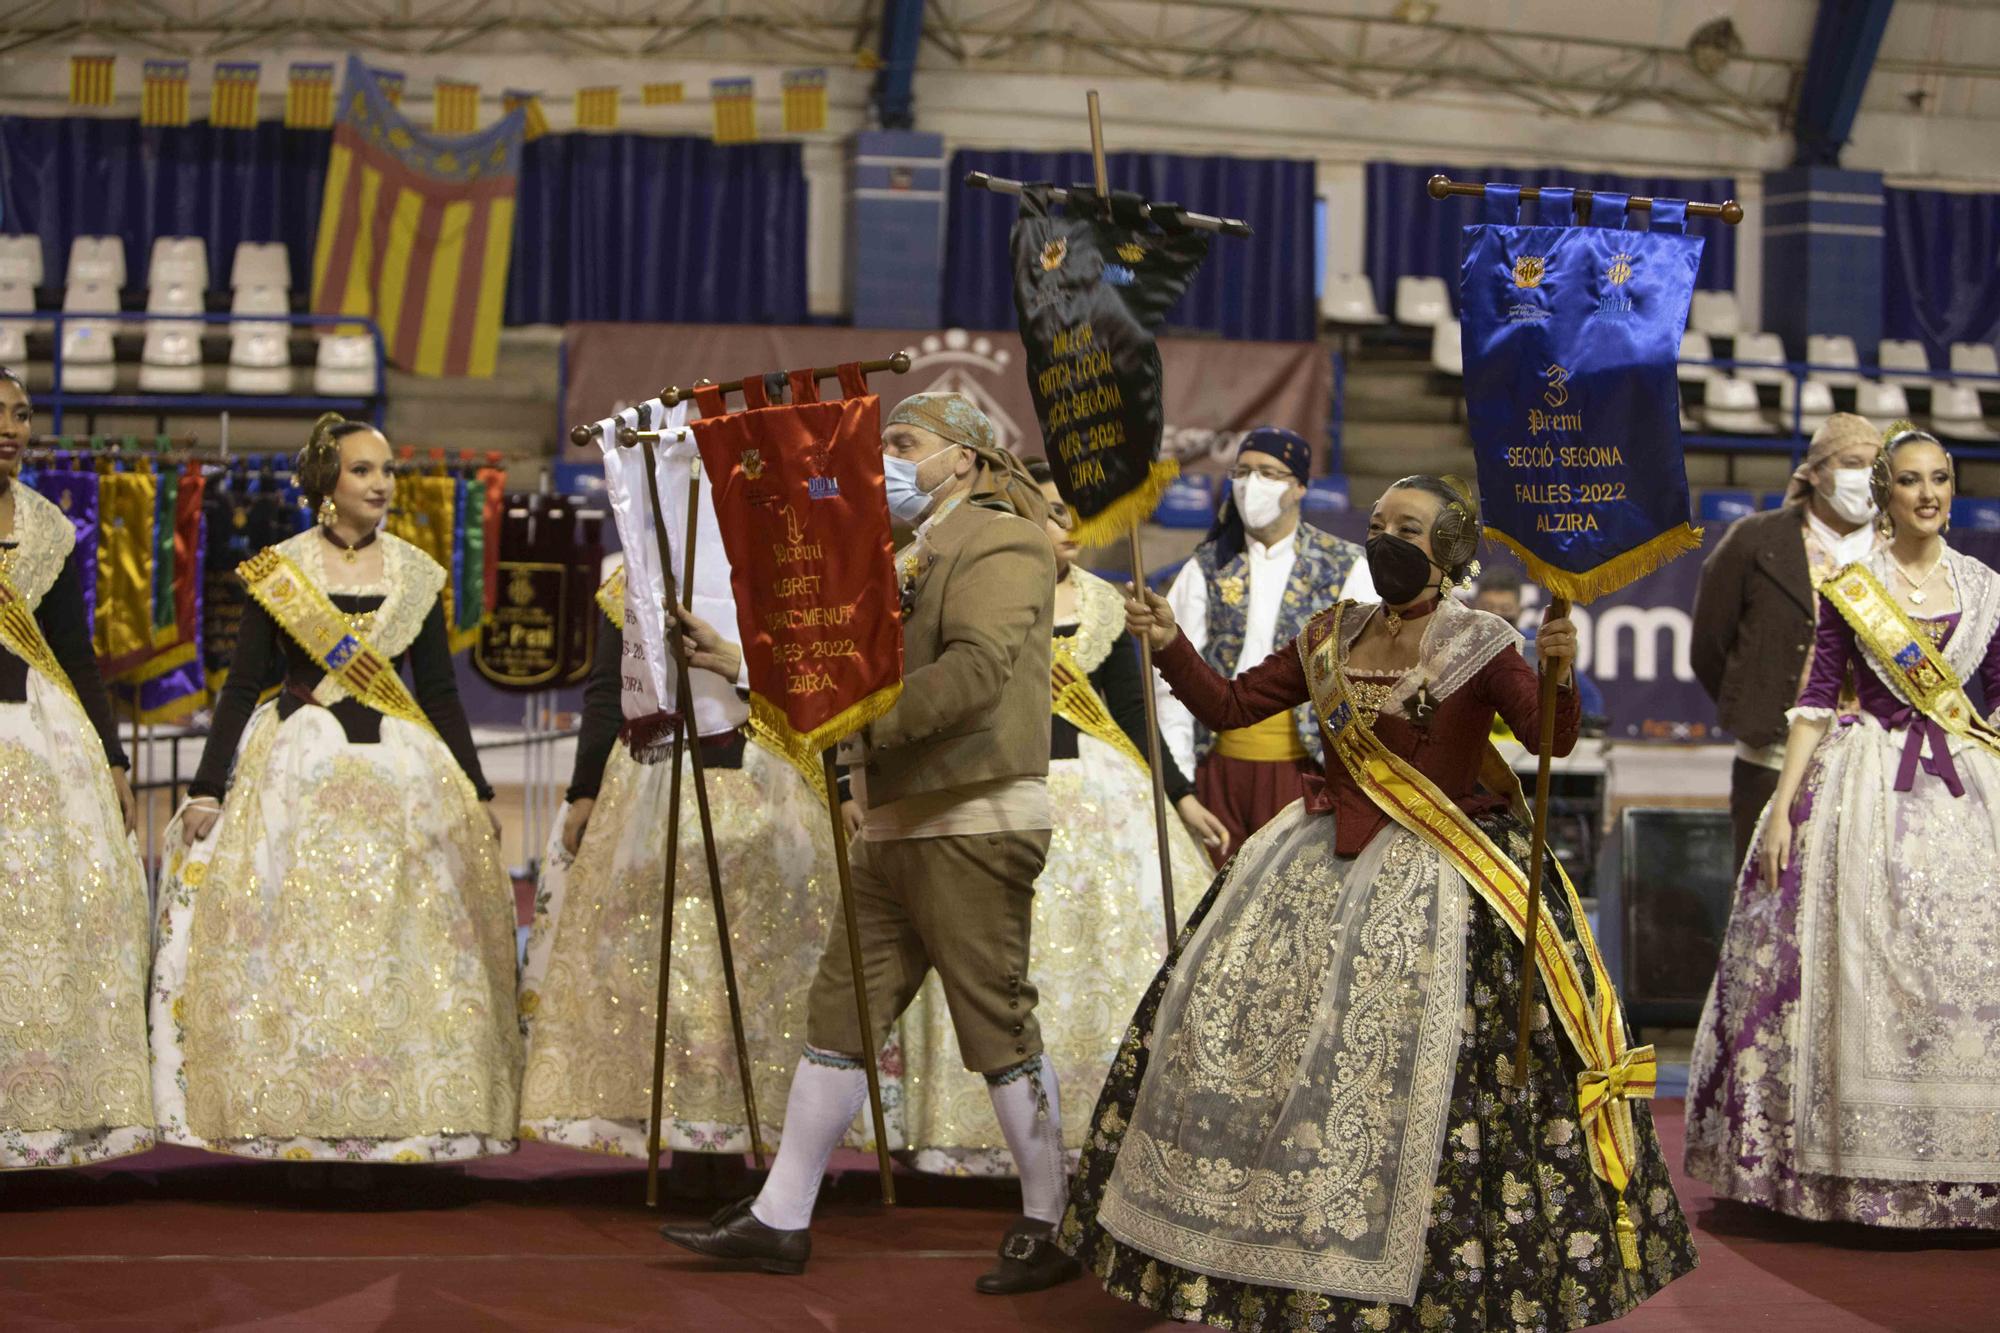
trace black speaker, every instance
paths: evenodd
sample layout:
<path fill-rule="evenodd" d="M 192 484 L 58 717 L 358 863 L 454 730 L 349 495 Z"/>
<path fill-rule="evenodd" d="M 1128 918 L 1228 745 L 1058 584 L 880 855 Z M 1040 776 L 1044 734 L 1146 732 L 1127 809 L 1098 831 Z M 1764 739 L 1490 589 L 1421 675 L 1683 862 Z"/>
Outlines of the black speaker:
<path fill-rule="evenodd" d="M 1634 1026 L 1691 1027 L 1697 1023 L 1718 962 L 1736 883 L 1732 825 L 1727 810 L 1635 807 L 1624 809 L 1598 864 L 1605 961 L 1622 998 L 1628 1019 Z"/>

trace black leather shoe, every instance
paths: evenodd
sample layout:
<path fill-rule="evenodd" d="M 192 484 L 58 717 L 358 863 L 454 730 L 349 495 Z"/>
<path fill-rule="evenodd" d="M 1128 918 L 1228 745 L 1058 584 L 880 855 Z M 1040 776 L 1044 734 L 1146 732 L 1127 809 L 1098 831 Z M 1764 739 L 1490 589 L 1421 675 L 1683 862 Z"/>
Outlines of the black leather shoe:
<path fill-rule="evenodd" d="M 669 1223 L 658 1228 L 663 1239 L 699 1254 L 748 1266 L 768 1274 L 801 1275 L 812 1250 L 809 1229 L 779 1230 L 765 1225 L 751 1213 L 752 1198 L 744 1198 L 719 1211 L 707 1223 Z"/>
<path fill-rule="evenodd" d="M 1019 1294 L 1046 1289 L 1078 1277 L 1082 1271 L 1079 1263 L 1060 1250 L 1053 1241 L 1053 1224 L 1024 1217 L 1012 1226 L 1003 1238 L 999 1251 L 1000 1261 L 996 1267 L 975 1280 L 976 1291 L 985 1294 Z"/>

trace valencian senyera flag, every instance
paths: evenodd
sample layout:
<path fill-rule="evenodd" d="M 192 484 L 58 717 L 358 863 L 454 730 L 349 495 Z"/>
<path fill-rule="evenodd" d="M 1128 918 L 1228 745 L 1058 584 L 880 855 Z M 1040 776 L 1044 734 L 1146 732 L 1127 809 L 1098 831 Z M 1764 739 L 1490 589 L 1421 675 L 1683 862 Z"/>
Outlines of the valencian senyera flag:
<path fill-rule="evenodd" d="M 692 425 L 728 558 L 751 697 L 752 726 L 802 771 L 819 762 L 821 752 L 888 711 L 902 689 L 902 630 L 881 456 L 879 399 L 869 391 L 857 364 L 839 368 L 844 398 L 822 402 L 810 371 L 790 374 L 791 403 L 773 406 L 760 379 L 744 381 L 745 410 L 725 415 L 721 395 L 713 386 L 693 391 L 703 416 Z"/>
<path fill-rule="evenodd" d="M 521 112 L 511 112 L 490 128 L 465 136 L 438 136 L 414 125 L 389 102 L 374 72 L 350 57 L 336 123 L 314 256 L 313 309 L 316 314 L 372 316 L 379 326 L 390 362 L 403 369 L 427 376 L 491 376 L 496 359 L 512 237 L 523 125 Z"/>
<path fill-rule="evenodd" d="M 1139 197 L 1114 191 L 1107 209 L 1096 192 L 1072 186 L 1063 215 L 1054 213 L 1048 186 L 1026 187 L 1010 237 L 1015 302 L 1033 400 L 1042 429 L 1045 451 L 1060 492 L 1075 517 L 1074 536 L 1085 545 L 1103 544 L 1124 535 L 1148 517 L 1177 473 L 1177 463 L 1159 458 L 1163 432 L 1161 363 L 1154 335 L 1208 253 L 1209 234 L 1178 225 L 1179 211 L 1167 205 L 1152 205 L 1153 228 L 1139 216 Z"/>
<path fill-rule="evenodd" d="M 1680 432 L 1676 362 L 1704 242 L 1685 233 L 1685 201 L 1655 200 L 1648 230 L 1627 229 L 1627 195 L 1597 192 L 1591 202 L 1591 225 L 1569 225 L 1573 190 L 1542 189 L 1540 226 L 1519 224 L 1520 187 L 1486 185 L 1486 222 L 1464 228 L 1461 298 L 1465 395 L 1487 533 L 1521 557 L 1531 577 L 1559 596 L 1581 602 L 1614 591 L 1700 544 L 1701 533 L 1692 527 Z"/>

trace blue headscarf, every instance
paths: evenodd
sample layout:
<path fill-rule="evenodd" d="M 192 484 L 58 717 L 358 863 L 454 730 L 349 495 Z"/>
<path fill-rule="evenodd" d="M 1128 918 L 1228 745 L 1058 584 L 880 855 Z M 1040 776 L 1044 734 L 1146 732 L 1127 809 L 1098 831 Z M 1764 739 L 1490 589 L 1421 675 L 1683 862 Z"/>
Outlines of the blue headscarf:
<path fill-rule="evenodd" d="M 1292 431 L 1269 425 L 1255 428 L 1246 435 L 1239 447 L 1238 458 L 1248 452 L 1259 452 L 1277 459 L 1289 469 L 1301 484 L 1308 482 L 1312 450 L 1304 438 Z M 1246 540 L 1245 529 L 1231 494 L 1221 505 L 1205 540 L 1216 547 L 1218 564 L 1226 564 L 1244 551 Z"/>

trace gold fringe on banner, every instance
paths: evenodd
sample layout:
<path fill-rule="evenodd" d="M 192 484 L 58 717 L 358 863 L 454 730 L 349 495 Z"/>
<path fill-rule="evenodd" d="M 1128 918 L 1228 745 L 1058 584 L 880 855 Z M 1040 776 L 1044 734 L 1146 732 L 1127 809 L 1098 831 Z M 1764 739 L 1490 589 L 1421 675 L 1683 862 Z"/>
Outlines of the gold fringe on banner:
<path fill-rule="evenodd" d="M 884 715 L 892 708 L 902 692 L 903 683 L 898 681 L 867 696 L 808 733 L 800 733 L 793 729 L 782 707 L 754 692 L 750 696 L 752 730 L 777 753 L 803 772 L 809 767 L 821 767 L 821 757 L 828 746 L 858 731 Z M 824 791 L 824 779 L 817 785 Z"/>
<path fill-rule="evenodd" d="M 1078 517 L 1071 529 L 1071 537 L 1081 546 L 1104 546 L 1122 538 L 1150 518 L 1168 487 L 1178 478 L 1180 471 L 1178 461 L 1163 459 L 1154 462 L 1145 481 L 1099 513 L 1086 518 Z"/>
<path fill-rule="evenodd" d="M 1552 593 L 1577 603 L 1586 603 L 1627 586 L 1679 556 L 1698 549 L 1703 542 L 1703 530 L 1684 523 L 1662 533 L 1642 545 L 1582 573 L 1566 571 L 1546 563 L 1508 535 L 1491 526 L 1484 528 L 1485 535 L 1513 552 L 1523 562 L 1529 578 Z"/>

